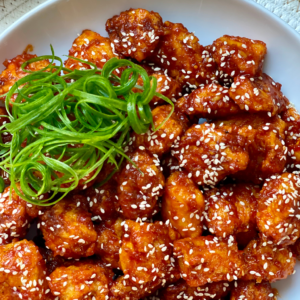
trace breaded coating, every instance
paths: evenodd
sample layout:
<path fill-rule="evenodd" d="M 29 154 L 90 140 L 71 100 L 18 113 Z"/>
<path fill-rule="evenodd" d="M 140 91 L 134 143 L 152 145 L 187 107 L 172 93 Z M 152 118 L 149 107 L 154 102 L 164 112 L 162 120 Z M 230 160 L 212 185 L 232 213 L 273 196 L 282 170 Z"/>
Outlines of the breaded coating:
<path fill-rule="evenodd" d="M 161 165 L 163 169 L 163 173 L 165 177 L 166 178 L 167 178 L 174 172 L 178 171 L 182 171 L 182 169 L 179 165 L 179 163 L 177 159 L 169 153 L 168 153 L 164 155 L 163 156 L 161 159 Z"/>
<path fill-rule="evenodd" d="M 180 82 L 180 84 L 193 88 L 197 88 L 201 84 L 206 84 L 216 80 L 216 65 L 211 53 L 209 51 L 199 44 L 199 39 L 194 34 L 189 32 L 181 23 L 174 23 L 167 21 L 164 23 L 165 35 L 160 40 L 159 44 L 152 57 L 151 56 L 151 61 L 155 63 L 170 76 Z"/>
<path fill-rule="evenodd" d="M 234 176 L 238 181 L 254 182 L 255 184 L 262 183 L 264 179 L 276 174 L 280 174 L 284 169 L 286 162 L 286 157 L 287 149 L 284 140 L 285 137 L 284 132 L 286 125 L 279 116 L 270 117 L 245 113 L 234 116 L 226 120 L 220 120 L 215 123 L 217 128 L 226 132 L 243 136 L 246 140 L 246 144 L 250 159 L 248 166 L 244 171 L 236 173 Z"/>
<path fill-rule="evenodd" d="M 112 218 L 116 218 L 118 214 L 115 208 L 116 197 L 117 193 L 117 185 L 114 180 L 110 180 L 99 188 L 91 187 L 87 189 L 85 194 L 89 203 L 89 210 L 92 214 L 92 221 L 97 221 L 108 220 Z"/>
<path fill-rule="evenodd" d="M 22 199 L 18 196 L 13 188 L 7 187 L 0 195 L 0 245 L 4 245 L 12 242 L 16 238 L 20 239 L 24 238 L 30 226 L 30 222 L 37 217 L 39 210 L 42 214 L 42 209 L 39 207 L 31 204 Z M 10 189 L 11 191 L 11 197 L 10 194 Z"/>
<path fill-rule="evenodd" d="M 137 223 L 127 219 L 124 224 L 124 234 L 122 238 L 122 246 L 120 252 L 120 262 L 121 268 L 124 274 L 129 276 L 129 279 L 134 282 L 143 283 L 153 281 L 157 278 L 165 278 L 171 265 L 172 247 L 170 244 L 171 241 L 168 234 L 168 229 L 162 222 L 148 223 Z"/>
<path fill-rule="evenodd" d="M 164 33 L 162 18 L 158 13 L 139 8 L 140 9 L 130 9 L 112 17 L 106 21 L 106 30 L 109 34 L 110 40 L 116 52 L 124 56 L 133 58 L 140 62 L 151 55 L 151 54 L 157 46 L 160 38 Z"/>
<path fill-rule="evenodd" d="M 250 75 L 242 75 L 234 77 L 234 82 L 231 86 L 229 92 L 230 98 L 234 100 L 241 110 L 248 111 L 251 113 L 255 113 L 259 112 L 266 113 L 270 117 L 280 113 L 286 110 L 289 104 L 289 100 L 285 97 L 281 91 L 281 84 L 275 82 L 271 77 L 264 73 L 258 77 L 253 77 Z"/>
<path fill-rule="evenodd" d="M 267 52 L 267 48 L 265 43 L 261 41 L 257 40 L 252 40 L 244 37 L 224 35 L 213 42 L 213 57 L 217 64 L 220 74 L 221 79 L 228 76 L 233 77 L 232 78 L 241 74 L 248 74 L 253 76 L 260 73 L 262 69 L 264 58 Z"/>
<path fill-rule="evenodd" d="M 162 216 L 164 221 L 170 223 L 173 228 L 180 233 L 181 238 L 192 237 L 196 237 L 202 235 L 202 222 L 201 218 L 204 207 L 204 198 L 201 192 L 193 181 L 189 178 L 187 174 L 183 172 L 175 172 L 166 180 L 162 205 Z"/>
<path fill-rule="evenodd" d="M 259 231 L 276 244 L 281 245 L 289 245 L 294 243 L 300 236 L 300 178 L 296 175 L 288 173 L 284 173 L 281 175 L 273 176 L 269 179 L 267 179 L 261 191 L 258 199 L 257 224 Z"/>
<path fill-rule="evenodd" d="M 294 268 L 296 261 L 289 247 L 284 247 L 276 245 L 271 241 L 270 241 L 264 239 L 254 240 L 250 242 L 243 252 L 243 259 L 245 263 L 245 274 L 241 280 L 255 280 L 259 283 L 263 281 L 275 282 L 275 281 L 287 278 L 290 275 L 294 273 Z"/>
<path fill-rule="evenodd" d="M 104 64 L 110 59 L 114 57 L 118 57 L 118 55 L 112 51 L 110 39 L 101 36 L 101 35 L 91 30 L 83 30 L 80 36 L 75 39 L 69 52 L 69 56 L 88 61 L 95 64 L 99 68 L 103 68 Z M 72 70 L 76 69 L 80 70 L 89 69 L 92 68 L 87 64 L 82 63 L 72 58 L 68 58 L 65 62 L 65 67 Z"/>
<path fill-rule="evenodd" d="M 251 300 L 275 300 L 277 299 L 276 295 L 278 294 L 277 290 L 272 288 L 269 282 L 256 283 L 255 281 L 237 281 L 233 290 L 231 294 L 230 300 L 240 300 L 244 299 Z"/>
<path fill-rule="evenodd" d="M 234 234 L 251 231 L 256 229 L 257 198 L 260 190 L 259 186 L 255 186 L 250 184 L 228 184 L 230 185 L 225 185 L 220 188 L 215 188 L 205 192 L 205 199 L 206 203 L 205 212 L 205 223 L 211 233 L 217 235 L 215 236 L 224 237 Z"/>
<path fill-rule="evenodd" d="M 239 135 L 231 133 L 215 128 L 215 124 L 202 123 L 204 124 L 191 126 L 182 137 L 180 142 L 174 146 L 172 153 L 179 161 L 181 167 L 183 167 L 189 172 L 190 172 L 195 182 L 200 185 L 214 185 L 227 176 L 235 173 L 246 168 L 248 164 L 249 158 L 248 154 L 244 147 L 245 143 L 245 139 Z"/>
<path fill-rule="evenodd" d="M 192 287 L 188 286 L 184 279 L 170 285 L 160 291 L 160 300 L 176 300 L 181 299 L 202 300 L 206 300 L 213 299 L 218 300 L 228 295 L 231 289 L 231 285 L 226 282 L 216 282 L 210 283 L 197 287 Z"/>
<path fill-rule="evenodd" d="M 291 107 L 282 114 L 282 120 L 286 122 L 285 139 L 285 143 L 288 149 L 287 156 L 287 165 L 286 167 L 288 171 L 293 171 L 299 174 L 300 168 L 300 115 L 296 109 Z"/>
<path fill-rule="evenodd" d="M 58 267 L 50 276 L 49 287 L 50 285 L 51 293 L 55 296 L 59 296 L 59 300 L 89 299 L 100 300 L 109 300 L 109 279 L 106 277 L 104 269 L 94 264 L 81 262 L 68 267 Z"/>
<path fill-rule="evenodd" d="M 46 267 L 42 256 L 39 251 L 38 247 L 31 241 L 23 240 L 22 241 L 9 244 L 4 246 L 0 246 L 0 290 L 1 300 L 18 300 L 22 299 L 27 300 L 54 299 L 52 298 L 48 298 L 47 294 L 49 293 L 48 286 L 46 279 Z"/>
<path fill-rule="evenodd" d="M 160 163 L 158 158 L 152 156 L 145 151 L 137 150 L 129 155 L 132 161 L 136 164 L 137 168 L 128 162 L 121 172 L 118 179 L 118 187 L 117 204 L 120 212 L 125 218 L 134 220 L 138 218 L 150 217 L 157 212 L 156 206 L 158 197 L 162 195 L 164 184 L 165 182 L 164 177 L 160 169 Z"/>
<path fill-rule="evenodd" d="M 25 62 L 33 58 L 37 57 L 37 55 L 29 54 L 25 53 L 15 57 L 12 59 L 8 59 L 4 61 L 3 65 L 4 65 L 6 69 L 0 74 L 0 95 L 7 93 L 15 82 L 27 75 L 30 74 L 25 72 L 21 69 L 21 65 Z M 31 71 L 37 71 L 42 69 L 48 66 L 50 61 L 46 60 L 42 60 L 40 61 L 34 62 L 28 65 L 25 69 Z"/>
<path fill-rule="evenodd" d="M 187 284 L 192 287 L 198 287 L 210 282 L 229 281 L 237 280 L 239 278 L 244 274 L 244 268 L 241 254 L 238 250 L 237 244 L 231 235 L 227 240 L 222 240 L 212 236 L 200 236 L 202 237 L 190 238 L 174 241 L 174 255 L 178 257 L 181 274 L 182 278 L 186 280 Z"/>
<path fill-rule="evenodd" d="M 161 94 L 168 98 L 174 102 L 180 97 L 182 88 L 179 82 L 176 80 L 170 77 L 163 74 L 157 73 L 153 73 L 151 72 L 148 76 L 152 76 L 156 78 L 157 82 L 156 92 Z M 153 106 L 164 104 L 166 104 L 166 102 L 162 99 L 157 96 L 154 96 L 150 102 L 150 105 Z M 143 81 L 141 77 L 140 76 L 137 82 L 137 85 L 143 86 Z M 140 89 L 134 88 L 133 91 L 136 92 L 142 91 Z"/>
<path fill-rule="evenodd" d="M 62 200 L 53 206 L 41 216 L 39 226 L 46 242 L 46 246 L 54 252 L 54 255 L 59 255 L 68 258 L 76 258 L 87 257 L 93 255 L 95 250 L 95 243 L 97 238 L 97 234 L 91 220 L 91 215 L 87 210 L 87 205 L 85 197 L 77 195 L 72 198 Z"/>
<path fill-rule="evenodd" d="M 296 259 L 300 261 L 300 239 L 298 239 L 294 244 L 290 246 L 291 250 L 293 254 L 296 258 Z"/>
<path fill-rule="evenodd" d="M 143 134 L 138 134 L 134 133 L 132 138 L 133 144 L 137 149 L 141 146 L 153 154 L 157 154 L 159 156 L 170 151 L 170 149 L 173 143 L 180 138 L 188 128 L 189 121 L 187 119 L 182 113 L 175 111 L 163 126 L 158 130 L 154 132 L 150 128 L 147 133 Z M 171 113 L 172 107 L 171 105 L 162 105 L 164 106 L 159 106 L 152 110 L 152 115 L 155 128 L 159 126 L 168 116 Z"/>
<path fill-rule="evenodd" d="M 123 231 L 122 225 L 123 219 L 119 218 L 115 219 L 107 220 L 103 222 L 95 228 L 98 235 L 96 243 L 95 255 L 96 254 L 100 255 L 101 259 L 108 267 L 115 268 L 119 268 L 119 251 L 121 247 L 121 242 Z"/>
<path fill-rule="evenodd" d="M 176 107 L 181 111 L 186 114 L 190 116 L 196 116 L 200 118 L 206 118 L 211 119 L 220 117 L 224 117 L 235 114 L 240 112 L 240 109 L 236 103 L 230 98 L 228 93 L 229 89 L 218 84 L 214 83 L 207 85 L 205 85 L 195 90 L 190 94 L 185 95 L 176 102 Z"/>

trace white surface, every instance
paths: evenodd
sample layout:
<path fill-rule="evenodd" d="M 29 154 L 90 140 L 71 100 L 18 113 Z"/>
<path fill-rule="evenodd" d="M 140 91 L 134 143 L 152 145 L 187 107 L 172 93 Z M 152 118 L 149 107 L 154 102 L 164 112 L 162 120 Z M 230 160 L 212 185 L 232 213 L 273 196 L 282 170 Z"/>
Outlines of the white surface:
<path fill-rule="evenodd" d="M 150 0 L 116 0 L 112 1 L 104 0 L 55 0 L 43 4 L 20 19 L 0 36 L 0 61 L 14 56 L 22 52 L 28 43 L 33 44 L 38 55 L 49 54 L 50 50 L 49 46 L 50 42 L 58 55 L 67 54 L 77 34 L 87 28 L 97 31 L 101 34 L 106 35 L 104 26 L 107 18 L 131 7 L 142 7 L 146 9 L 158 11 L 162 16 L 164 20 L 169 20 L 173 22 L 182 22 L 190 31 L 194 31 L 203 45 L 211 44 L 213 40 L 225 34 L 245 36 L 254 39 L 260 39 L 267 43 L 268 53 L 265 65 L 265 71 L 277 81 L 283 84 L 283 91 L 292 102 L 300 109 L 300 82 L 298 69 L 300 65 L 300 36 L 288 25 L 268 11 L 251 1 L 231 0 Z M 279 283 L 275 284 L 279 288 L 280 296 L 286 300 L 300 300 L 300 263 L 296 266 L 298 273 Z"/>

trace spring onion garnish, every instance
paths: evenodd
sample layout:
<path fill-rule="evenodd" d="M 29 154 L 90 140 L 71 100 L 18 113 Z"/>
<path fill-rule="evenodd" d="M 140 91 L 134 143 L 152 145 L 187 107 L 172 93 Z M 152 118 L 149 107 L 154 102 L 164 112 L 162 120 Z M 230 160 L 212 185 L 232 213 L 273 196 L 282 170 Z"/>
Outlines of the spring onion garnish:
<path fill-rule="evenodd" d="M 0 167 L 9 174 L 11 185 L 19 196 L 30 203 L 45 206 L 52 205 L 59 201 L 79 185 L 85 185 L 94 180 L 101 170 L 104 162 L 109 162 L 115 165 L 115 171 L 119 168 L 122 159 L 129 159 L 121 148 L 128 139 L 130 131 L 134 130 L 138 134 L 145 133 L 151 125 L 154 132 L 152 116 L 149 104 L 154 95 L 161 98 L 173 106 L 172 102 L 167 98 L 155 92 L 157 83 L 155 77 L 149 76 L 143 68 L 128 60 L 113 58 L 106 62 L 101 71 L 92 63 L 72 57 L 80 62 L 90 65 L 91 69 L 85 70 L 71 70 L 64 67 L 61 58 L 55 56 L 51 46 L 52 55 L 46 55 L 31 59 L 22 65 L 22 69 L 29 74 L 16 82 L 5 96 L 5 105 L 11 122 L 3 125 L 0 129 L 0 133 L 9 132 L 12 136 L 12 141 L 5 144 L 1 141 L 0 148 L 0 154 L 1 158 Z M 49 59 L 50 63 L 47 67 L 41 70 L 32 72 L 24 69 L 29 63 Z M 120 67 L 123 71 L 121 77 L 116 76 L 114 71 Z M 143 81 L 143 86 L 137 86 L 137 81 L 140 76 Z M 48 199 L 44 199 L 42 195 L 50 192 Z M 141 92 L 134 92 L 132 88 L 138 88 Z M 21 191 L 16 186 L 20 183 Z M 11 99 L 16 94 L 15 101 Z"/>

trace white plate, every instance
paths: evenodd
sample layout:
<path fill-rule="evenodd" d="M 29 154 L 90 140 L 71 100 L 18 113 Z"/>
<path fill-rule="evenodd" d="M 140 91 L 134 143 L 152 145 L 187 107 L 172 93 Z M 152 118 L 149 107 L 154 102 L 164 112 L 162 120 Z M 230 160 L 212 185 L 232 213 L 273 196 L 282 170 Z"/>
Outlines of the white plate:
<path fill-rule="evenodd" d="M 41 55 L 50 53 L 50 42 L 58 55 L 67 54 L 77 34 L 84 29 L 92 29 L 106 36 L 105 23 L 107 19 L 123 10 L 140 7 L 159 12 L 164 20 L 183 23 L 190 31 L 194 31 L 203 45 L 211 44 L 217 38 L 225 34 L 238 35 L 267 42 L 268 52 L 264 70 L 283 86 L 283 93 L 300 109 L 300 81 L 299 77 L 300 55 L 300 36 L 290 27 L 280 19 L 259 5 L 251 1 L 232 0 L 118 0 L 53 0 L 45 3 L 24 16 L 0 35 L 0 61 L 13 57 L 22 52 L 28 43 L 34 45 L 34 53 Z M 287 300 L 300 300 L 300 264 L 298 263 L 296 268 L 298 273 L 274 285 L 278 287 L 281 298 Z M 4 69 L 1 65 L 0 70 Z"/>

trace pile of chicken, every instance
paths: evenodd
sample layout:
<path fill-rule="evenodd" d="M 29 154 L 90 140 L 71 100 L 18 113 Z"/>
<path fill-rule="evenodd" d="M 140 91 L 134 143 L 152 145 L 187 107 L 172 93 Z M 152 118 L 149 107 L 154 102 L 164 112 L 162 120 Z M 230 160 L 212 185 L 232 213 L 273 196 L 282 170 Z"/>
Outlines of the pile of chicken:
<path fill-rule="evenodd" d="M 167 122 L 157 131 L 140 135 L 132 133 L 130 141 L 124 149 L 142 172 L 128 162 L 106 183 L 99 188 L 80 185 L 74 193 L 52 207 L 37 207 L 25 202 L 12 191 L 12 199 L 9 198 L 9 186 L 0 197 L 0 299 L 5 300 L 35 300 L 39 299 L 74 300 L 124 300 L 155 299 L 168 300 L 184 299 L 193 300 L 226 299 L 235 300 L 276 299 L 276 290 L 272 289 L 270 283 L 285 278 L 294 273 L 296 258 L 300 256 L 300 116 L 281 92 L 281 85 L 261 71 L 267 50 L 263 41 L 225 35 L 208 46 L 201 46 L 196 36 L 179 23 L 163 22 L 160 14 L 142 9 L 130 9 L 107 20 L 106 27 L 109 39 L 89 30 L 84 30 L 73 43 L 68 55 L 95 63 L 100 69 L 111 57 L 131 59 L 145 68 L 148 74 L 157 78 L 157 91 L 172 99 L 175 105 L 175 111 Z M 35 55 L 23 54 L 4 62 L 6 68 L 0 76 L 0 94 L 6 93 L 15 81 L 26 75 L 19 66 Z M 156 97 L 151 101 L 154 122 L 157 127 L 170 114 L 171 108 Z M 30 225 L 36 219 L 39 234 L 32 242 L 24 239 Z M 70 58 L 64 64 L 69 69 L 89 69 L 89 65 Z M 113 169 L 113 165 L 105 164 L 96 182 L 101 182 Z M 37 70 L 47 66 L 48 60 L 28 65 L 29 70 Z M 3 143 L 8 142 L 11 137 L 2 135 Z M 3 116 L 0 124 L 9 121 Z M 9 184 L 7 173 L 2 175 Z M 206 118 L 205 122 L 199 123 L 199 118 Z"/>

